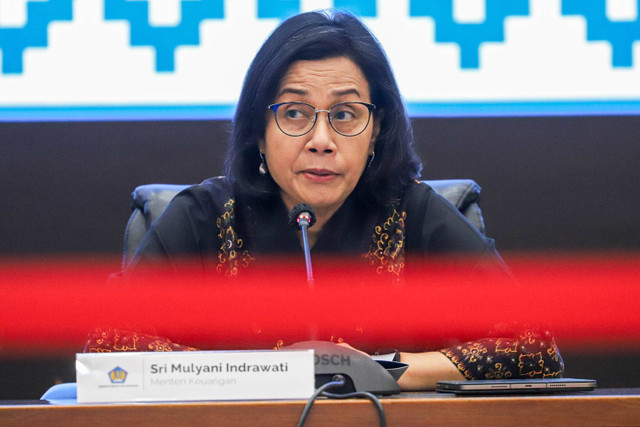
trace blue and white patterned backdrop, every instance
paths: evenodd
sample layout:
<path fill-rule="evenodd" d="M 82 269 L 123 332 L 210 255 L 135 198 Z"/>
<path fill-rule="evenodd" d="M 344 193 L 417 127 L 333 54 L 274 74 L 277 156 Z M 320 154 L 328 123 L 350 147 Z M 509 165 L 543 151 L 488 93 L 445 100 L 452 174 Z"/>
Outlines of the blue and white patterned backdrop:
<path fill-rule="evenodd" d="M 640 114 L 640 39 L 639 0 L 0 0 L 0 121 L 33 120 L 230 118 L 247 68 L 261 43 L 282 19 L 297 12 L 332 7 L 345 8 L 360 16 L 378 37 L 386 49 L 412 116 L 579 114 Z"/>

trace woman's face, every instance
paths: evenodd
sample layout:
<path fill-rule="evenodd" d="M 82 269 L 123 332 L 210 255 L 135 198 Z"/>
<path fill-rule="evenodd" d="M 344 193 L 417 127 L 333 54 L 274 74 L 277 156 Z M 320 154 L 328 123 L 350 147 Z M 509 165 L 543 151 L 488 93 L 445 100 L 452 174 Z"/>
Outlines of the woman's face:
<path fill-rule="evenodd" d="M 298 203 L 307 203 L 314 207 L 319 217 L 332 215 L 342 204 L 354 189 L 366 165 L 368 156 L 372 154 L 379 126 L 373 117 L 364 131 L 357 136 L 351 137 L 340 135 L 330 126 L 326 112 L 320 112 L 313 130 L 302 136 L 294 137 L 286 135 L 278 128 L 272 111 L 268 111 L 265 137 L 260 142 L 260 149 L 264 153 L 269 172 L 280 188 L 281 197 L 289 210 Z M 350 101 L 371 102 L 369 84 L 358 66 L 350 59 L 343 57 L 318 60 L 294 62 L 281 80 L 274 103 L 298 101 L 310 104 L 316 108 L 327 110 L 337 103 Z"/>

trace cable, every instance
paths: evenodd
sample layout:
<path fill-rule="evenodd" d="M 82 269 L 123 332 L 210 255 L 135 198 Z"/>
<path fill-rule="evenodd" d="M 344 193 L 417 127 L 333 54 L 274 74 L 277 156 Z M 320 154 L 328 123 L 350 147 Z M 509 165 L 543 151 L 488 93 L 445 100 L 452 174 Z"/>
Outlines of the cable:
<path fill-rule="evenodd" d="M 383 407 L 377 397 L 368 392 L 356 392 L 341 394 L 330 393 L 325 390 L 327 390 L 343 386 L 345 384 L 345 380 L 343 376 L 338 374 L 333 377 L 331 382 L 326 383 L 317 389 L 308 401 L 303 411 L 298 424 L 298 427 L 303 427 L 312 406 L 315 401 L 320 395 L 332 399 L 339 399 L 358 398 L 362 397 L 371 400 L 378 412 L 381 427 L 386 427 L 386 418 Z"/>
<path fill-rule="evenodd" d="M 386 417 L 382 406 L 379 400 L 376 396 L 371 393 L 362 391 L 363 392 L 355 392 L 344 394 L 338 394 L 323 392 L 322 395 L 332 399 L 339 399 L 358 398 L 360 397 L 369 399 L 373 403 L 377 410 L 380 419 L 380 423 L 381 427 L 386 427 Z"/>
<path fill-rule="evenodd" d="M 338 387 L 343 386 L 345 382 L 344 378 L 340 375 L 335 375 L 332 379 L 333 381 L 327 383 L 318 388 L 311 397 L 306 404 L 299 421 L 298 427 L 303 427 L 305 421 L 312 406 L 314 402 L 320 394 L 322 394 L 325 390 Z"/>

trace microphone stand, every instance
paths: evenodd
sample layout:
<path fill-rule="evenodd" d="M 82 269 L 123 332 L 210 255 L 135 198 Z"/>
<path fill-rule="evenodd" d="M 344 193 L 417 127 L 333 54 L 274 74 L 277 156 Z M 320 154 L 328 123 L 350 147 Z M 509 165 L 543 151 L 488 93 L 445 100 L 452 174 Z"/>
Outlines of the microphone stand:
<path fill-rule="evenodd" d="M 307 276 L 307 283 L 310 290 L 314 290 L 314 280 L 312 268 L 310 250 L 310 246 L 308 236 L 309 219 L 303 214 L 299 216 L 299 224 L 301 229 L 303 244 L 303 248 L 305 257 L 305 261 Z"/>
<path fill-rule="evenodd" d="M 314 293 L 314 280 L 311 261 L 310 246 L 308 236 L 308 228 L 310 225 L 311 218 L 309 213 L 305 212 L 299 215 L 298 220 L 298 224 L 301 230 L 303 243 L 303 247 L 305 258 L 305 262 L 307 274 L 307 282 L 309 291 Z M 310 339 L 313 340 L 317 339 L 317 325 L 311 324 L 310 326 Z"/>
<path fill-rule="evenodd" d="M 314 292 L 314 280 L 311 260 L 309 236 L 308 235 L 308 228 L 312 226 L 316 220 L 314 208 L 306 204 L 297 204 L 289 213 L 289 224 L 295 228 L 300 229 L 302 236 L 303 249 L 304 253 L 307 276 L 307 285 L 310 292 Z M 313 324 L 309 324 L 311 340 L 317 339 L 317 326 Z"/>
<path fill-rule="evenodd" d="M 311 261 L 310 246 L 308 235 L 308 228 L 314 224 L 316 220 L 314 208 L 306 204 L 297 204 L 289 213 L 289 224 L 293 227 L 301 230 L 303 247 L 307 276 L 307 283 L 310 290 L 314 290 L 314 280 Z"/>

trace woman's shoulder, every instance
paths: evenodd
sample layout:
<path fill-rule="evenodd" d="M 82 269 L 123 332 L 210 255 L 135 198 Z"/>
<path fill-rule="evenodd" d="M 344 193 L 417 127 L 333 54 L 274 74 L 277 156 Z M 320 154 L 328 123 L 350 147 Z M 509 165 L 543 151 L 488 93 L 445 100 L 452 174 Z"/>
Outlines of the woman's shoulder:
<path fill-rule="evenodd" d="M 429 184 L 416 180 L 407 187 L 401 202 L 401 209 L 406 212 L 406 220 L 407 234 L 413 242 L 408 242 L 413 247 L 427 247 L 431 250 L 444 251 L 454 250 L 470 251 L 483 250 L 490 242 L 482 233 L 465 218 L 455 205 L 434 190 Z"/>
<path fill-rule="evenodd" d="M 233 197 L 233 187 L 232 180 L 224 176 L 218 176 L 209 178 L 198 184 L 193 185 L 184 190 L 184 192 L 194 197 L 202 199 L 209 199 L 213 201 L 221 201 L 226 202 L 228 199 Z"/>
<path fill-rule="evenodd" d="M 456 217 L 459 213 L 455 207 L 443 197 L 436 192 L 430 185 L 423 181 L 415 180 L 406 186 L 399 204 L 400 210 L 407 213 L 407 226 L 413 228 L 422 227 L 424 223 L 451 217 Z"/>
<path fill-rule="evenodd" d="M 206 180 L 199 184 L 195 184 L 187 187 L 176 194 L 166 208 L 161 217 L 165 223 L 184 222 L 184 217 L 189 217 L 190 221 L 201 222 L 208 222 L 222 214 L 228 206 L 230 202 L 233 203 L 233 186 L 231 180 L 225 177 L 214 177 Z"/>
<path fill-rule="evenodd" d="M 463 190 L 457 189 L 448 192 L 447 188 L 434 189 L 428 182 L 415 180 L 406 187 L 402 199 L 400 203 L 403 209 L 414 215 L 423 215 L 450 216 L 456 218 L 464 218 L 457 205 L 466 205 L 468 196 L 461 194 L 456 194 Z"/>
<path fill-rule="evenodd" d="M 135 256 L 135 262 L 143 262 L 147 258 L 163 257 L 167 260 L 177 256 L 183 257 L 205 253 L 215 253 L 220 246 L 220 229 L 233 224 L 233 202 L 228 202 L 232 200 L 233 190 L 231 181 L 224 177 L 217 177 L 208 179 L 199 184 L 188 186 L 174 196 L 159 218 L 152 223 Z"/>
<path fill-rule="evenodd" d="M 399 204 L 402 209 L 406 211 L 414 211 L 425 207 L 423 206 L 432 199 L 434 194 L 436 194 L 432 187 L 423 181 L 414 180 L 405 187 Z"/>
<path fill-rule="evenodd" d="M 209 211 L 215 211 L 222 210 L 229 201 L 234 199 L 234 194 L 233 183 L 228 177 L 221 176 L 206 179 L 199 184 L 195 184 L 187 187 L 178 193 L 171 202 L 172 207 L 179 206 L 183 208 L 198 209 Z"/>

